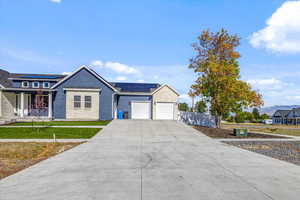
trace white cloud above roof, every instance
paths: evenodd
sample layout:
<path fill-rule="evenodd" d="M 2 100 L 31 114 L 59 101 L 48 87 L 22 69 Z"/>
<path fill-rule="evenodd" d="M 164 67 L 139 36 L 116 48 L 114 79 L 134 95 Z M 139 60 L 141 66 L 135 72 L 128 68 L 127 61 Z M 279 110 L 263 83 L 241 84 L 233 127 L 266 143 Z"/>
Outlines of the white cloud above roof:
<path fill-rule="evenodd" d="M 283 3 L 281 7 L 276 10 L 273 14 L 266 22 L 266 27 L 252 34 L 250 38 L 250 43 L 253 47 L 258 48 L 264 48 L 275 52 L 286 53 L 299 53 L 300 51 L 300 1 L 288 1 Z"/>
<path fill-rule="evenodd" d="M 103 62 L 100 60 L 96 60 L 91 62 L 91 65 L 97 67 L 108 69 L 120 74 L 136 74 L 136 75 L 140 74 L 140 71 L 133 67 L 121 63 L 108 61 L 109 62 Z"/>
<path fill-rule="evenodd" d="M 50 0 L 51 2 L 56 3 L 61 3 L 61 0 Z"/>
<path fill-rule="evenodd" d="M 67 75 L 71 74 L 71 72 L 62 72 L 62 75 Z"/>
<path fill-rule="evenodd" d="M 118 76 L 117 78 L 116 76 L 116 81 L 126 81 L 127 79 L 127 77 L 123 76 Z"/>
<path fill-rule="evenodd" d="M 268 90 L 277 89 L 282 89 L 283 87 L 288 85 L 288 83 L 286 83 L 278 79 L 274 78 L 269 78 L 265 79 L 254 79 L 246 81 L 250 84 L 250 85 L 256 89 L 262 90 L 263 89 L 270 89 Z"/>

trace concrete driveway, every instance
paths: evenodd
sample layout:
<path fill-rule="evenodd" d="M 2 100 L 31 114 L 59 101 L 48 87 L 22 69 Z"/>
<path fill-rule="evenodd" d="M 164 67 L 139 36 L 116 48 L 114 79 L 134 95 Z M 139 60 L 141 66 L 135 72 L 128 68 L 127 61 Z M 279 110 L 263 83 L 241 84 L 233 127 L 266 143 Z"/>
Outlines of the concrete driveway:
<path fill-rule="evenodd" d="M 87 200 L 91 199 L 108 200 L 112 199 L 123 200 L 186 200 L 201 199 L 205 200 L 216 199 L 227 200 L 284 199 L 299 199 L 300 193 L 300 167 L 295 165 L 237 148 L 215 141 L 178 122 L 170 121 L 141 121 L 126 120 L 122 121 L 114 121 L 90 141 L 64 153 L 49 159 L 0 181 L 0 200 L 10 199 L 19 200 L 53 199 L 58 200 Z"/>

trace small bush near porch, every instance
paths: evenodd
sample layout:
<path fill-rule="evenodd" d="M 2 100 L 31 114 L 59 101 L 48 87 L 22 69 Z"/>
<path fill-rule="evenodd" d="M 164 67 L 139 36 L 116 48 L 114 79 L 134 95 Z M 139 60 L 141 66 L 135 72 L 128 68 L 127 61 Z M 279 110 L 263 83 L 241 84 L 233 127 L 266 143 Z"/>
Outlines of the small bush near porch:
<path fill-rule="evenodd" d="M 0 139 L 53 139 L 53 134 L 55 134 L 56 138 L 59 139 L 87 139 L 92 137 L 98 133 L 101 129 L 99 128 L 53 128 L 49 127 L 41 128 L 28 127 L 24 128 L 13 127 L 11 128 L 0 128 Z"/>
<path fill-rule="evenodd" d="M 9 125 L 14 126 L 50 126 L 104 126 L 110 123 L 110 121 L 43 121 L 45 122 L 38 121 L 40 122 L 19 122 L 11 124 Z"/>

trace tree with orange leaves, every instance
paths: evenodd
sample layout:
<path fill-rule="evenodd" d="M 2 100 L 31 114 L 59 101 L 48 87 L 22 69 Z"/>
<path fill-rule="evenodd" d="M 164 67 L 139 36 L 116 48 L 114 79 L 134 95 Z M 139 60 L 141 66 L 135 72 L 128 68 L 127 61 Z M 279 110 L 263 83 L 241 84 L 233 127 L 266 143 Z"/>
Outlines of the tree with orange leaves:
<path fill-rule="evenodd" d="M 236 113 L 248 107 L 258 107 L 263 105 L 262 97 L 258 92 L 253 90 L 249 84 L 241 80 L 240 79 L 240 70 L 238 60 L 240 58 L 240 54 L 236 50 L 240 43 L 240 38 L 236 35 L 231 35 L 224 29 L 222 29 L 215 33 L 208 30 L 203 31 L 201 35 L 198 37 L 198 41 L 192 45 L 196 52 L 196 56 L 190 60 L 189 68 L 193 69 L 195 73 L 197 73 L 198 77 L 194 84 L 191 87 L 195 95 L 201 96 L 204 101 L 210 105 L 210 111 L 212 115 L 216 116 L 216 126 L 219 127 L 222 117 L 226 116 L 230 113 Z"/>

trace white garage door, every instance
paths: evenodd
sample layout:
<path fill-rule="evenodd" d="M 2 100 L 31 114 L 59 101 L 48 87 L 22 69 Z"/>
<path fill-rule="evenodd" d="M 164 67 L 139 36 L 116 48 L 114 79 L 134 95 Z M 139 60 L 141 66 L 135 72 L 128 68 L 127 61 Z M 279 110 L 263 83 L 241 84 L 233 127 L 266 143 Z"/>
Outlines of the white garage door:
<path fill-rule="evenodd" d="M 175 119 L 174 118 L 174 103 L 156 103 L 156 119 L 171 120 Z"/>
<path fill-rule="evenodd" d="M 132 102 L 131 105 L 131 118 L 134 119 L 151 119 L 151 103 L 149 102 Z"/>

